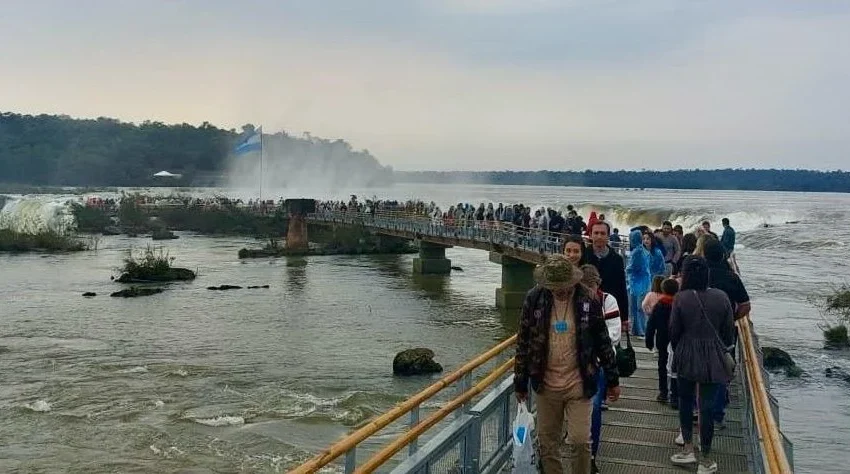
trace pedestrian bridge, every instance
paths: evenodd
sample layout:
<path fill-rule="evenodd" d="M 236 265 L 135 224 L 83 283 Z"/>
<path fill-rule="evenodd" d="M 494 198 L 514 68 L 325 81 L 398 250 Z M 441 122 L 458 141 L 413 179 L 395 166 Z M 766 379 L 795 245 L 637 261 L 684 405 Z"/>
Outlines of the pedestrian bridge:
<path fill-rule="evenodd" d="M 385 472 L 400 473 L 491 473 L 510 471 L 511 440 L 510 425 L 516 410 L 512 380 L 513 352 L 516 335 L 490 349 L 385 413 L 373 419 L 290 472 L 300 474 L 326 470 L 353 473 Z M 716 432 L 712 448 L 721 473 L 790 474 L 793 470 L 792 445 L 780 431 L 778 405 L 769 392 L 768 373 L 763 369 L 761 348 L 748 315 L 739 321 L 738 371 L 730 389 L 731 402 L 727 411 L 726 429 Z M 688 472 L 670 465 L 669 458 L 678 448 L 673 441 L 678 432 L 678 412 L 654 400 L 657 390 L 656 358 L 635 339 L 639 369 L 630 377 L 621 379 L 622 395 L 603 416 L 602 442 L 598 462 L 603 473 L 623 473 L 638 474 Z M 419 260 L 445 259 L 445 254 L 429 249 L 458 246 L 481 249 L 509 258 L 510 269 L 515 261 L 531 267 L 551 253 L 560 251 L 560 235 L 512 227 L 447 226 L 429 219 L 398 214 L 316 213 L 307 216 L 308 222 L 363 226 L 383 235 L 417 240 L 428 251 L 420 252 Z M 450 398 L 431 409 L 436 398 L 450 392 Z M 383 432 L 389 428 L 397 435 L 389 438 Z M 420 262 L 414 269 L 434 268 Z"/>

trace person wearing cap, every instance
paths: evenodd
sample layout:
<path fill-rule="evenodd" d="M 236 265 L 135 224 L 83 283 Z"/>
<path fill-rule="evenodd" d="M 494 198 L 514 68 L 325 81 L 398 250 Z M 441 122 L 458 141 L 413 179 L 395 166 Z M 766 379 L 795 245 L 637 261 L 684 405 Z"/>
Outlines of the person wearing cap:
<path fill-rule="evenodd" d="M 620 397 L 619 378 L 615 353 L 604 317 L 602 303 L 596 294 L 581 284 L 583 273 L 563 255 L 550 255 L 545 262 L 535 270 L 536 286 L 526 294 L 520 319 L 514 368 L 514 385 L 518 401 L 523 402 L 527 399 L 529 387 L 537 394 L 537 427 L 543 471 L 549 474 L 560 474 L 564 472 L 560 454 L 565 422 L 567 430 L 567 447 L 573 473 L 591 473 L 591 452 L 590 437 L 592 405 L 591 400 L 597 392 L 597 372 L 603 368 L 607 395 L 613 402 Z"/>

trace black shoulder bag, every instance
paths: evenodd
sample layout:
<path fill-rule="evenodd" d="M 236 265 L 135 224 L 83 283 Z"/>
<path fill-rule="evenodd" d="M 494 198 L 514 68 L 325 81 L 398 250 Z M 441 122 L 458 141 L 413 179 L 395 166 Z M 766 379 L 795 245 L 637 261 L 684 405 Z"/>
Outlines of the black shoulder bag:
<path fill-rule="evenodd" d="M 621 377 L 629 377 L 637 370 L 636 355 L 631 343 L 628 329 L 626 332 L 627 345 L 624 349 L 622 346 L 622 338 L 618 343 L 616 347 L 616 359 L 620 378 Z"/>
<path fill-rule="evenodd" d="M 706 313 L 704 305 L 697 290 L 692 290 L 696 296 L 702 315 L 712 329 L 723 355 L 723 360 L 724 368 L 731 377 L 735 374 L 736 366 L 736 362 L 729 349 L 722 340 L 719 335 L 719 334 L 711 322 Z"/>

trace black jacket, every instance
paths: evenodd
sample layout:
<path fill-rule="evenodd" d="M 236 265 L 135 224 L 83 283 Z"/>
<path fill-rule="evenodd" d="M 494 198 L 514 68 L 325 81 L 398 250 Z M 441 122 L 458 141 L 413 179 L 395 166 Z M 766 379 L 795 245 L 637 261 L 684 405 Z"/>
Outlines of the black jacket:
<path fill-rule="evenodd" d="M 604 258 L 600 259 L 593 253 L 592 248 L 587 252 L 587 261 L 596 267 L 600 274 L 602 281 L 600 286 L 602 291 L 610 294 L 615 297 L 619 307 L 622 321 L 629 321 L 629 302 L 626 282 L 625 267 L 623 258 L 614 250 L 609 247 L 609 252 Z"/>
<path fill-rule="evenodd" d="M 665 302 L 662 298 L 655 306 L 647 322 L 646 331 L 646 347 L 651 350 L 655 347 L 665 349 L 670 341 L 669 329 L 672 306 L 672 300 Z"/>
<path fill-rule="evenodd" d="M 583 386 L 583 395 L 587 398 L 593 397 L 598 389 L 595 377 L 596 367 L 603 366 L 608 388 L 620 385 L 616 357 L 603 315 L 601 302 L 582 286 L 578 284 L 574 298 L 574 306 L 578 364 Z M 517 393 L 527 393 L 529 384 L 538 393 L 543 387 L 543 379 L 547 364 L 549 349 L 548 344 L 551 327 L 551 314 L 553 303 L 553 295 L 550 290 L 537 286 L 527 293 L 522 310 L 516 348 L 514 385 Z"/>

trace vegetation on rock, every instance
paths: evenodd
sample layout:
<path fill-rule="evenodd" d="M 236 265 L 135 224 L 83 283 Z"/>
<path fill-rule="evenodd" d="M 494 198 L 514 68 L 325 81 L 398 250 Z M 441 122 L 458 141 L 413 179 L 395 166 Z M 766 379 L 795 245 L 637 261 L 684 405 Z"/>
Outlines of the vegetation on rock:
<path fill-rule="evenodd" d="M 152 282 L 181 281 L 193 280 L 196 276 L 195 272 L 187 269 L 172 267 L 174 257 L 171 257 L 160 248 L 157 253 L 152 247 L 148 246 L 140 258 L 135 258 L 131 253 L 124 261 L 124 265 L 121 269 L 121 274 L 117 281 L 121 283 Z"/>

